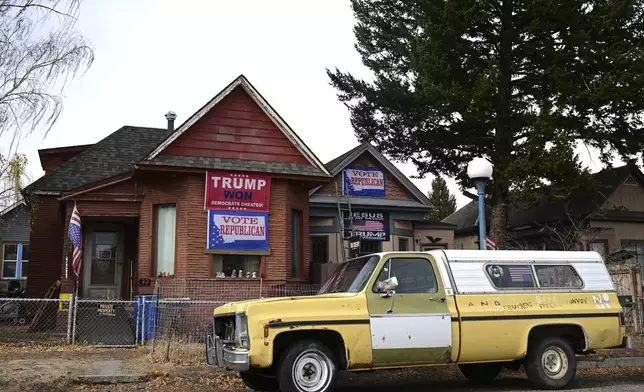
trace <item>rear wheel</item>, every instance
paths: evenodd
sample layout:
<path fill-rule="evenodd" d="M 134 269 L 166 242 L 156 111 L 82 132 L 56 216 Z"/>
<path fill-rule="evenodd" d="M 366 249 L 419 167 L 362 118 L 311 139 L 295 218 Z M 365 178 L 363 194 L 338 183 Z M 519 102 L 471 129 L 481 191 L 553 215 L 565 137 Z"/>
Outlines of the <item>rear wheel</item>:
<path fill-rule="evenodd" d="M 279 391 L 279 387 L 275 378 L 271 378 L 263 375 L 250 372 L 240 372 L 240 377 L 244 384 L 250 389 L 260 392 L 275 392 Z"/>
<path fill-rule="evenodd" d="M 291 345 L 283 354 L 277 372 L 277 378 L 281 392 L 332 392 L 335 387 L 337 375 L 337 366 L 333 354 L 326 346 L 319 342 L 314 340 L 302 340 Z"/>
<path fill-rule="evenodd" d="M 525 363 L 526 375 L 535 388 L 552 390 L 565 388 L 574 380 L 576 373 L 576 359 L 575 354 L 570 344 L 564 339 L 557 337 L 545 338 L 535 343 L 529 348 Z"/>
<path fill-rule="evenodd" d="M 458 366 L 462 374 L 469 380 L 473 382 L 480 383 L 486 383 L 494 381 L 498 377 L 502 370 L 502 364 L 498 363 L 482 363 L 478 364 L 462 364 Z"/>

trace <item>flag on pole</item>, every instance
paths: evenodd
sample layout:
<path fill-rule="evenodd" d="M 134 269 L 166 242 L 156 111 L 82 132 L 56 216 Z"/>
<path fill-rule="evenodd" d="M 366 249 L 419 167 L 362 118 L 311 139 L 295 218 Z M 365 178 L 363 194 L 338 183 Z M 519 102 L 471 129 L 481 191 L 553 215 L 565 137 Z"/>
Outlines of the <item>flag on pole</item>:
<path fill-rule="evenodd" d="M 73 245 L 73 259 L 72 265 L 73 271 L 78 278 L 82 262 L 82 248 L 81 225 L 81 218 L 75 203 L 71 217 L 70 221 L 69 232 L 69 236 L 70 240 Z"/>
<path fill-rule="evenodd" d="M 486 237 L 486 245 L 487 249 L 494 250 L 496 250 L 496 242 L 489 237 Z"/>

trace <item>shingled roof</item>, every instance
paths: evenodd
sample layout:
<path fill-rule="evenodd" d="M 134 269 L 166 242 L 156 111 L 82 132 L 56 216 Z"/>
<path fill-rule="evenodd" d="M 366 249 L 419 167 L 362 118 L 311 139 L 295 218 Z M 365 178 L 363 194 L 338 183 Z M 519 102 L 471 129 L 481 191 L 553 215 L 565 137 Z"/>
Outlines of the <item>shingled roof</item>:
<path fill-rule="evenodd" d="M 168 130 L 163 128 L 155 128 L 124 126 L 95 144 L 80 153 L 25 188 L 26 193 L 40 192 L 63 193 L 100 181 L 128 173 L 134 169 L 134 165 L 146 156 L 164 140 L 169 134 Z"/>
<path fill-rule="evenodd" d="M 576 217 L 584 217 L 594 213 L 598 213 L 606 201 L 624 182 L 631 175 L 644 183 L 644 174 L 636 167 L 625 165 L 624 166 L 606 169 L 593 174 L 593 178 L 599 185 L 599 189 L 592 190 L 581 188 L 574 189 L 566 199 L 556 199 L 541 195 L 539 203 L 523 207 L 514 205 L 510 206 L 508 213 L 508 228 L 552 222 L 569 216 Z M 466 231 L 478 227 L 478 202 L 474 200 L 441 221 L 456 225 L 456 231 Z M 489 223 L 490 207 L 486 205 L 486 213 L 487 223 Z"/>

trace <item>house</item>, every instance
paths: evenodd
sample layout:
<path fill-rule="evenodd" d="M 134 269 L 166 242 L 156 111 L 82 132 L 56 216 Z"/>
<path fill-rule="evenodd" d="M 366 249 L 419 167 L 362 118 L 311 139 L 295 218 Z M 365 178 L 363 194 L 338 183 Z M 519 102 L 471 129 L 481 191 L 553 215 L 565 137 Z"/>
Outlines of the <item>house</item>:
<path fill-rule="evenodd" d="M 124 126 L 95 144 L 43 150 L 39 152 L 45 175 L 28 186 L 23 193 L 31 209 L 29 296 L 40 296 L 58 279 L 62 279 L 62 293 L 71 293 L 74 287 L 73 249 L 67 233 L 75 206 L 80 216 L 83 252 L 79 280 L 79 294 L 84 297 L 129 298 L 134 294 L 151 294 L 157 279 L 204 278 L 236 280 L 244 282 L 307 282 L 309 274 L 309 191 L 327 183 L 332 178 L 327 169 L 247 79 L 242 74 L 175 129 L 173 112 L 167 113 L 167 128 Z"/>
<path fill-rule="evenodd" d="M 640 265 L 644 265 L 644 175 L 639 168 L 631 165 L 605 169 L 592 175 L 599 187 L 592 189 L 579 188 L 571 192 L 567 197 L 559 199 L 543 197 L 535 204 L 523 206 L 510 206 L 508 224 L 509 240 L 507 246 L 528 249 L 546 249 L 591 250 L 597 251 L 610 260 L 612 255 L 628 252 Z M 478 249 L 478 209 L 476 201 L 472 201 L 442 221 L 455 225 L 454 246 L 459 249 Z M 486 210 L 487 217 L 489 229 L 489 209 Z"/>
<path fill-rule="evenodd" d="M 349 238 L 354 235 L 360 238 L 358 255 L 384 251 L 394 251 L 425 250 L 437 248 L 452 248 L 454 225 L 437 221 L 426 221 L 425 217 L 433 207 L 427 196 L 421 191 L 385 157 L 369 143 L 364 143 L 328 162 L 325 166 L 333 177 L 331 182 L 311 190 L 309 201 L 310 211 L 311 259 L 313 263 L 342 262 L 349 252 Z"/>
<path fill-rule="evenodd" d="M 24 201 L 21 200 L 9 206 L 0 212 L 0 242 L 1 258 L 0 291 L 6 291 L 9 281 L 14 280 L 20 280 L 21 286 L 25 287 L 28 274 L 28 270 L 30 255 L 30 235 L 29 230 L 30 212 Z"/>

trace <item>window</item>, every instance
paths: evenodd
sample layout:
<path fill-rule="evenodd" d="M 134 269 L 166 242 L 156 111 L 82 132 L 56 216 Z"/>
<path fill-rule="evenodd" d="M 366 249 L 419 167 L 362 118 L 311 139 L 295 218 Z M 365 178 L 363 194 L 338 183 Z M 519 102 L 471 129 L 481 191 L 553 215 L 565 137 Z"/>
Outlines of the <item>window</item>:
<path fill-rule="evenodd" d="M 361 240 L 360 245 L 360 249 L 359 254 L 362 255 L 366 255 L 380 252 L 381 250 L 381 242 L 379 241 L 367 240 Z"/>
<path fill-rule="evenodd" d="M 521 288 L 532 288 L 536 287 L 531 266 L 527 265 L 488 265 L 486 268 L 487 273 L 495 287 L 502 289 Z"/>
<path fill-rule="evenodd" d="M 535 268 L 537 278 L 541 287 L 546 288 L 581 288 L 584 284 L 573 267 L 569 265 L 537 265 Z"/>
<path fill-rule="evenodd" d="M 433 293 L 437 292 L 438 287 L 435 273 L 431 263 L 428 259 L 420 258 L 395 258 L 387 261 L 380 274 L 374 286 L 374 292 L 381 292 L 380 283 L 391 277 L 396 277 L 398 281 L 398 286 L 395 290 L 397 294 L 426 293 Z"/>
<path fill-rule="evenodd" d="M 15 279 L 17 275 L 18 263 L 18 244 L 4 244 L 3 249 L 3 257 L 2 274 L 2 278 L 9 279 Z"/>
<path fill-rule="evenodd" d="M 408 251 L 409 249 L 409 240 L 410 239 L 406 238 L 399 237 L 398 242 L 398 250 L 401 251 Z"/>
<path fill-rule="evenodd" d="M 26 279 L 28 274 L 29 244 L 13 243 L 5 243 L 2 247 L 2 279 Z"/>
<path fill-rule="evenodd" d="M 311 239 L 311 253 L 310 258 L 312 263 L 328 263 L 328 236 L 312 236 Z"/>
<path fill-rule="evenodd" d="M 635 260 L 641 265 L 644 266 L 644 241 L 632 240 L 622 240 L 621 244 L 623 249 L 634 255 Z"/>
<path fill-rule="evenodd" d="M 605 260 L 607 256 L 608 252 L 608 241 L 604 240 L 597 240 L 595 241 L 591 241 L 589 244 L 589 250 L 598 252 L 602 257 Z"/>
<path fill-rule="evenodd" d="M 222 277 L 221 274 L 227 278 L 260 278 L 261 256 L 255 255 L 213 255 L 213 262 L 212 275 L 215 277 Z"/>
<path fill-rule="evenodd" d="M 301 263 L 302 243 L 302 212 L 298 210 L 292 210 L 292 234 L 291 253 L 292 251 L 291 260 L 291 278 L 300 278 Z"/>
<path fill-rule="evenodd" d="M 173 276 L 175 263 L 175 241 L 176 219 L 176 204 L 157 204 L 155 208 L 155 276 Z"/>

